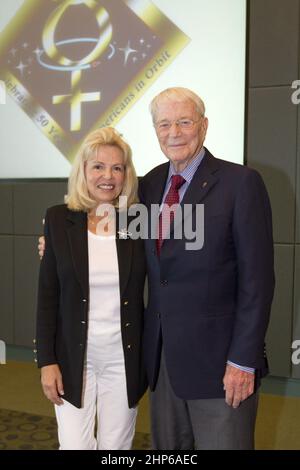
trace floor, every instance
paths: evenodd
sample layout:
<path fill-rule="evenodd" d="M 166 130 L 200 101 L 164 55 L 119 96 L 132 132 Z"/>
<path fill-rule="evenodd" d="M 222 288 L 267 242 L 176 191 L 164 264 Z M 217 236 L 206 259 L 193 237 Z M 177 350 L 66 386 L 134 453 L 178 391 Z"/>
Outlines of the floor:
<path fill-rule="evenodd" d="M 300 398 L 275 395 L 261 393 L 260 398 L 257 422 L 256 437 L 256 449 L 284 449 L 288 450 L 295 449 L 300 450 Z M 44 397 L 41 391 L 39 373 L 34 363 L 26 362 L 10 361 L 4 365 L 0 365 L 0 409 L 13 410 L 43 416 L 54 416 L 52 405 Z M 136 431 L 142 433 L 149 433 L 148 397 L 145 395 L 140 404 Z"/>

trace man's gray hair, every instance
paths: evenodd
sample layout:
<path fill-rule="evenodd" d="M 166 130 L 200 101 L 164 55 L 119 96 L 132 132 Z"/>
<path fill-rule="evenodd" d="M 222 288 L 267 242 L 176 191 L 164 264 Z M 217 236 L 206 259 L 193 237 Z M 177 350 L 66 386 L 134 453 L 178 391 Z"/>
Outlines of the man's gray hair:
<path fill-rule="evenodd" d="M 168 101 L 181 102 L 189 100 L 195 104 L 196 111 L 199 115 L 199 117 L 205 117 L 205 106 L 203 100 L 195 93 L 191 90 L 183 87 L 173 87 L 164 90 L 155 97 L 150 104 L 150 110 L 152 117 L 153 122 L 155 122 L 155 117 L 160 104 L 163 102 Z"/>

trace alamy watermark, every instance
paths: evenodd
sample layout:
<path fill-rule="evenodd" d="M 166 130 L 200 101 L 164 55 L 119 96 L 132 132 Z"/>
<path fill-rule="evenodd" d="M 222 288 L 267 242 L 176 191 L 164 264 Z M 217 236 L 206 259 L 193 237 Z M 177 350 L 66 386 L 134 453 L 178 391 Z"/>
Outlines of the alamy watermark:
<path fill-rule="evenodd" d="M 0 364 L 6 364 L 6 345 L 4 341 L 2 340 L 0 340 Z"/>
<path fill-rule="evenodd" d="M 204 204 L 173 204 L 173 206 L 153 204 L 149 208 L 143 204 L 139 203 L 127 207 L 127 196 L 119 196 L 119 213 L 118 220 L 119 232 L 120 238 L 143 239 L 153 239 L 155 240 L 159 238 L 159 223 L 161 227 L 162 239 L 185 239 L 185 249 L 189 251 L 202 249 L 204 244 Z M 104 230 L 113 233 L 114 229 L 115 213 L 115 207 L 111 204 L 102 204 L 97 207 L 96 214 L 102 219 L 98 222 L 96 231 L 100 232 Z"/>
<path fill-rule="evenodd" d="M 6 104 L 6 86 L 4 82 L 5 81 L 0 80 L 0 104 Z"/>
<path fill-rule="evenodd" d="M 292 103 L 296 105 L 300 104 L 300 80 L 294 80 L 292 83 L 291 88 L 296 90 L 292 93 L 291 98 Z"/>
<path fill-rule="evenodd" d="M 294 340 L 292 344 L 292 349 L 294 349 L 294 352 L 292 353 L 291 360 L 294 365 L 299 365 L 300 363 L 300 340 Z"/>

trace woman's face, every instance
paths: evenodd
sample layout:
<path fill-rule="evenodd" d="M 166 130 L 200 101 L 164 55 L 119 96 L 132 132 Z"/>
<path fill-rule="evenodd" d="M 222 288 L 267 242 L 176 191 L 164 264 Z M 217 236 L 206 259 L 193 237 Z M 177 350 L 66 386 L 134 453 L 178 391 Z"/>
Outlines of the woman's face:
<path fill-rule="evenodd" d="M 122 151 L 119 147 L 112 145 L 101 145 L 98 150 L 98 154 L 86 161 L 85 167 L 85 174 L 89 196 L 99 204 L 104 203 L 113 203 L 120 194 L 124 185 L 125 177 L 125 173 L 124 156 Z"/>

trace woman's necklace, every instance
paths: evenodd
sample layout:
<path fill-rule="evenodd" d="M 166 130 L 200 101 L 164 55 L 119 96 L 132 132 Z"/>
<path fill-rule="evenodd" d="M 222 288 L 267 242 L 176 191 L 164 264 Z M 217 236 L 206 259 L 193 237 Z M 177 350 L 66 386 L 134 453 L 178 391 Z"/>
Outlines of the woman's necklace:
<path fill-rule="evenodd" d="M 104 216 L 99 216 L 95 215 L 91 216 L 91 214 L 88 214 L 88 222 L 92 228 L 94 230 L 98 228 L 102 233 L 106 234 L 111 231 L 114 231 L 111 229 L 113 229 L 111 225 L 113 221 L 112 220 L 108 218 L 108 212 L 103 215 Z M 101 223 L 101 226 L 98 225 Z M 95 219 L 97 220 L 92 220 Z"/>

